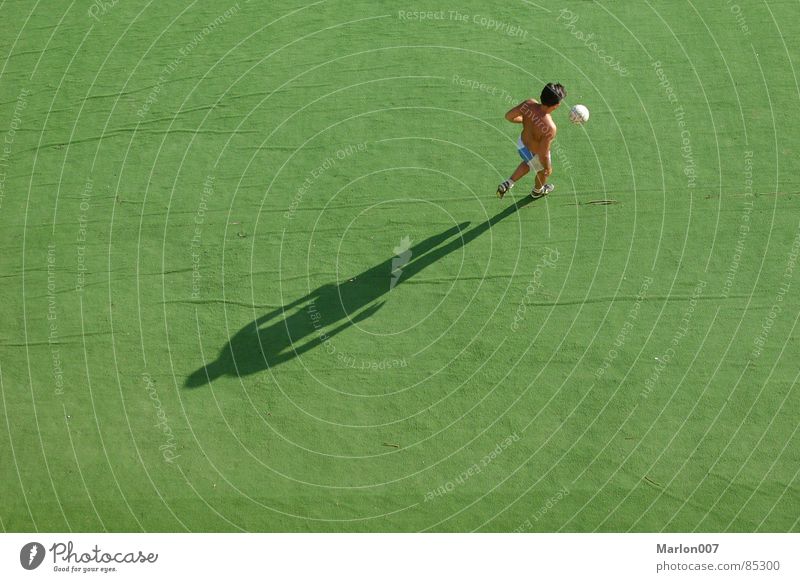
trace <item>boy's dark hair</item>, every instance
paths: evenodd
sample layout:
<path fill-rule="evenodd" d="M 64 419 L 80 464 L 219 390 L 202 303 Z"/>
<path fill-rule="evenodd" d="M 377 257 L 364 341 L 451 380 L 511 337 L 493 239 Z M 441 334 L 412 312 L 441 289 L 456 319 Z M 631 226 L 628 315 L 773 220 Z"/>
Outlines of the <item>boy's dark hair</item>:
<path fill-rule="evenodd" d="M 546 106 L 554 106 L 560 103 L 566 96 L 566 89 L 559 83 L 547 83 L 543 89 L 540 96 L 541 103 Z"/>

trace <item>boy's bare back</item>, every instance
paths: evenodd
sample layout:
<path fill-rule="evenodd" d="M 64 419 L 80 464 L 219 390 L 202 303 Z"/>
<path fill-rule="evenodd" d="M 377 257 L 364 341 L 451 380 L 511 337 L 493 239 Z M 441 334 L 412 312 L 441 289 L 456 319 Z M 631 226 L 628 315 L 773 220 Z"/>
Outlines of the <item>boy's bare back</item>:
<path fill-rule="evenodd" d="M 557 129 L 555 124 L 550 114 L 543 111 L 542 105 L 533 99 L 529 99 L 519 105 L 522 118 L 523 129 L 521 135 L 522 140 L 526 147 L 532 152 L 545 158 L 549 153 L 549 144 L 554 139 Z"/>

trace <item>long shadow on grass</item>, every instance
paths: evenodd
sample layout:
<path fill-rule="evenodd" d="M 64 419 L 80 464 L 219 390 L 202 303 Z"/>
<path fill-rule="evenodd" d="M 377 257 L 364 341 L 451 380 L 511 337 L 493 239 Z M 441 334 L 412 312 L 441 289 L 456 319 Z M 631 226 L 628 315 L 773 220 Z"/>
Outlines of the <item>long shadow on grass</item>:
<path fill-rule="evenodd" d="M 534 200 L 528 196 L 468 231 L 469 223 L 464 223 L 430 237 L 409 249 L 409 262 L 403 265 L 401 275 L 392 283 L 393 262 L 397 257 L 392 257 L 345 282 L 323 285 L 307 295 L 263 315 L 239 330 L 221 350 L 216 360 L 192 373 L 186 380 L 186 387 L 193 388 L 202 386 L 222 376 L 247 376 L 286 362 L 326 343 L 333 337 L 355 324 L 368 318 L 378 311 L 386 301 L 377 301 L 388 293 L 392 287 L 407 281 L 430 265 L 467 245 L 500 221 L 512 215 Z"/>

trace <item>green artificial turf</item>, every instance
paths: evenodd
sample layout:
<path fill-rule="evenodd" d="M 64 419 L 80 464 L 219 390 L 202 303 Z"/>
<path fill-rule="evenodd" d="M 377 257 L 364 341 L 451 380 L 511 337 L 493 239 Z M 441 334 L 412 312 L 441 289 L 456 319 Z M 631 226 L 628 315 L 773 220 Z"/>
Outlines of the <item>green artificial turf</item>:
<path fill-rule="evenodd" d="M 93 3 L 6 1 L 0 5 L 0 411 L 0 525 L 7 531 L 799 531 L 800 510 L 798 407 L 800 196 L 797 177 L 798 25 L 796 2 L 693 2 L 418 2 L 405 6 L 383 1 L 134 3 Z M 500 202 L 493 192 L 520 161 L 515 150 L 519 127 L 504 121 L 505 111 L 550 81 L 562 81 L 569 95 L 555 115 L 554 194 L 532 201 L 530 175 Z M 568 107 L 587 104 L 592 117 L 584 128 L 568 124 Z"/>

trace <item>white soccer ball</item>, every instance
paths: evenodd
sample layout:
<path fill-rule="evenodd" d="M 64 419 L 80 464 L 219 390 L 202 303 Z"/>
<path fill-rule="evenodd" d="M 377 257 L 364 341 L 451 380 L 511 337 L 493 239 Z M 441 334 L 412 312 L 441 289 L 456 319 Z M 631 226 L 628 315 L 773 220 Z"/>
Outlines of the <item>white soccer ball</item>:
<path fill-rule="evenodd" d="M 586 106 L 578 104 L 572 107 L 569 113 L 569 117 L 571 122 L 577 124 L 582 124 L 587 122 L 590 116 L 588 108 Z"/>

